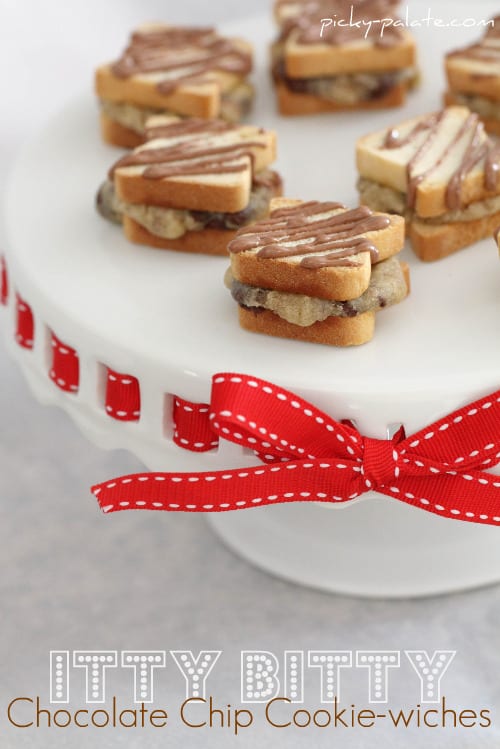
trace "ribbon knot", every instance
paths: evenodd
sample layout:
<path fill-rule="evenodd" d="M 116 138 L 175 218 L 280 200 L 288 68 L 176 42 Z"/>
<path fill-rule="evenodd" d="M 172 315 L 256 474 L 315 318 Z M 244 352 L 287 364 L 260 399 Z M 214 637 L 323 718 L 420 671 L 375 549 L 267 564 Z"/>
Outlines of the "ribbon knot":
<path fill-rule="evenodd" d="M 363 441 L 363 472 L 366 488 L 370 490 L 378 490 L 385 486 L 393 486 L 399 475 L 400 470 L 398 464 L 399 454 L 396 448 L 396 442 L 393 440 L 384 440 L 369 438 L 365 437 Z"/>
<path fill-rule="evenodd" d="M 128 509 L 205 512 L 236 510 L 288 502 L 316 502 L 343 503 L 351 501 L 371 490 L 441 516 L 471 522 L 500 526 L 500 476 L 488 472 L 500 462 L 500 390 L 472 403 L 407 437 L 402 427 L 390 441 L 363 437 L 350 422 L 337 421 L 297 395 L 272 383 L 242 374 L 223 373 L 213 376 L 210 404 L 183 404 L 188 417 L 179 446 L 196 451 L 210 450 L 223 438 L 257 454 L 262 463 L 255 467 L 196 473 L 154 473 L 126 476 L 95 486 L 92 490 L 105 513 Z"/>

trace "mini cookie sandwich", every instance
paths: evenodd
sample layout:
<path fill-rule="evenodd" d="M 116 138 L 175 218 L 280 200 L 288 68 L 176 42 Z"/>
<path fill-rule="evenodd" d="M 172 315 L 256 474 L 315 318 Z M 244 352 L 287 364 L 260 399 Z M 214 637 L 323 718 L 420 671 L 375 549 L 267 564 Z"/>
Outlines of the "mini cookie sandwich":
<path fill-rule="evenodd" d="M 252 47 L 243 40 L 220 37 L 213 28 L 188 28 L 151 24 L 141 27 L 132 33 L 128 46 L 117 61 L 98 67 L 95 77 L 95 86 L 101 109 L 101 128 L 103 139 L 113 145 L 132 148 L 144 142 L 145 121 L 152 115 L 161 113 L 206 118 L 218 118 L 237 123 L 250 109 L 253 98 L 253 89 L 246 79 L 252 68 Z"/>
<path fill-rule="evenodd" d="M 418 117 L 359 139 L 357 146 L 358 186 L 361 203 L 375 210 L 400 214 L 406 218 L 408 233 L 416 253 L 423 261 L 437 260 L 490 235 L 500 223 L 500 150 L 487 136 L 477 114 L 463 107 L 450 107 L 442 111 Z"/>
<path fill-rule="evenodd" d="M 225 282 L 239 306 L 239 322 L 244 329 L 270 335 L 338 346 L 360 345 L 370 340 L 374 334 L 375 313 L 382 308 L 402 301 L 409 292 L 408 270 L 394 256 L 402 249 L 404 242 L 404 221 L 399 217 L 374 212 L 364 206 L 350 210 L 340 203 L 275 199 L 271 203 L 271 217 L 239 231 L 228 247 L 232 264 L 226 275 Z"/>
<path fill-rule="evenodd" d="M 276 4 L 275 14 L 281 26 L 281 36 L 273 46 L 273 75 L 281 114 L 294 115 L 362 109 L 375 109 L 398 106 L 404 103 L 407 92 L 417 81 L 415 42 L 410 34 L 395 23 L 382 28 L 378 20 L 391 18 L 399 3 L 394 0 L 361 0 L 356 5 L 349 0 L 312 0 L 305 2 L 287 0 Z"/>
<path fill-rule="evenodd" d="M 448 90 L 445 96 L 445 103 L 449 105 L 454 104 L 466 106 L 480 116 L 488 132 L 500 135 L 500 16 L 492 20 L 494 25 L 490 28 L 479 42 L 464 48 L 449 53 L 444 61 L 448 83 Z"/>
<path fill-rule="evenodd" d="M 97 208 L 104 217 L 123 225 L 126 237 L 133 242 L 160 248 L 221 255 L 226 254 L 227 245 L 239 228 L 268 215 L 271 197 L 281 194 L 281 178 L 267 167 L 275 160 L 275 133 L 252 126 L 231 125 L 221 120 L 182 119 L 171 116 L 158 116 L 148 120 L 146 131 L 148 141 L 121 159 L 111 168 L 108 179 L 101 187 L 97 196 Z"/>

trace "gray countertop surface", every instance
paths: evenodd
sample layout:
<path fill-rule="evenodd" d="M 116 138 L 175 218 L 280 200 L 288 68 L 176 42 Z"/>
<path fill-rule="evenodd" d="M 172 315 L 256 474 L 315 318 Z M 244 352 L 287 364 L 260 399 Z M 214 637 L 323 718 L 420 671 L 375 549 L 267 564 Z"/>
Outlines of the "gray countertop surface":
<path fill-rule="evenodd" d="M 0 747 L 164 747 L 277 747 L 326 746 L 359 747 L 496 747 L 500 746 L 500 588 L 495 587 L 460 595 L 415 601 L 364 601 L 324 594 L 290 585 L 257 571 L 222 546 L 199 515 L 120 514 L 105 518 L 88 492 L 90 483 L 141 468 L 136 460 L 123 452 L 104 452 L 89 444 L 62 412 L 37 405 L 0 341 L 0 607 Z M 166 729 L 15 729 L 7 725 L 5 709 L 11 698 L 38 695 L 48 704 L 49 650 L 144 650 L 220 650 L 224 651 L 210 678 L 210 691 L 221 705 L 239 704 L 239 651 L 261 649 L 281 653 L 285 650 L 454 650 L 458 653 L 443 681 L 443 693 L 454 708 L 491 709 L 493 725 L 490 729 L 395 730 L 383 722 L 374 729 L 274 729 L 266 724 L 258 708 L 254 725 L 236 737 L 231 729 L 187 729 L 174 715 L 183 698 L 182 679 L 171 658 L 158 681 L 154 707 L 171 709 L 174 717 Z M 0 88 L 1 92 L 0 188 L 20 145 L 71 93 L 87 86 L 94 63 L 120 48 L 127 29 L 145 18 L 218 24 L 247 15 L 250 9 L 231 0 L 170 2 L 115 0 L 106 3 L 51 0 L 0 1 Z M 394 678 L 391 703 L 406 708 L 419 702 L 418 679 L 407 663 Z M 109 687 L 128 708 L 133 701 L 130 673 L 121 668 L 109 678 Z M 366 703 L 367 683 L 359 674 L 351 683 L 351 698 L 359 705 Z M 308 705 L 319 707 L 318 680 L 306 681 Z M 82 702 L 81 681 L 76 674 L 70 707 L 75 710 Z M 493 2 L 476 3 L 486 15 L 496 8 Z M 267 10 L 269 2 L 256 0 L 251 11 Z"/>

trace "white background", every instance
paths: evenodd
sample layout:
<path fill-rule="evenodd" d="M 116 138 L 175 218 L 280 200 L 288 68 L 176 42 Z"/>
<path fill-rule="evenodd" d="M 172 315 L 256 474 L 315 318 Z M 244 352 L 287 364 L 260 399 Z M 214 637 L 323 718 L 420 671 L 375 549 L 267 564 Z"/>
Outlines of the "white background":
<path fill-rule="evenodd" d="M 463 707 L 500 709 L 500 589 L 494 588 L 457 596 L 414 602 L 365 602 L 320 594 L 288 585 L 257 572 L 220 546 L 200 517 L 126 513 L 103 518 L 88 490 L 90 483 L 139 468 L 136 461 L 126 454 L 100 452 L 86 442 L 62 413 L 37 405 L 0 347 L 0 747 L 92 746 L 90 734 L 53 729 L 50 733 L 27 730 L 14 732 L 6 727 L 4 706 L 15 696 L 48 696 L 48 650 L 53 649 L 221 649 L 225 651 L 210 685 L 222 703 L 237 703 L 239 652 L 242 648 L 285 649 L 450 649 L 459 651 L 443 687 L 449 702 Z M 258 0 L 251 7 L 228 0 L 169 2 L 44 0 L 0 0 L 0 195 L 19 146 L 64 101 L 91 84 L 93 66 L 118 52 L 129 29 L 137 22 L 153 19 L 216 24 L 259 10 L 270 12 L 270 2 Z M 177 726 L 152 733 L 114 730 L 99 732 L 99 747 L 185 746 L 222 747 L 340 746 L 498 747 L 500 739 L 500 715 L 496 715 L 496 731 L 418 732 L 403 736 L 385 728 L 366 732 L 276 731 L 259 725 L 236 740 L 229 731 L 188 731 Z M 159 682 L 156 707 L 171 707 L 182 700 L 182 685 L 171 664 Z M 394 704 L 409 705 L 419 700 L 418 682 L 408 666 L 395 679 Z M 115 674 L 109 688 L 127 702 L 132 702 L 129 674 Z M 352 681 L 352 700 L 366 701 L 366 684 L 360 679 Z M 475 2 L 474 12 L 489 15 L 496 3 Z M 308 696 L 311 703 L 319 701 L 316 690 Z"/>

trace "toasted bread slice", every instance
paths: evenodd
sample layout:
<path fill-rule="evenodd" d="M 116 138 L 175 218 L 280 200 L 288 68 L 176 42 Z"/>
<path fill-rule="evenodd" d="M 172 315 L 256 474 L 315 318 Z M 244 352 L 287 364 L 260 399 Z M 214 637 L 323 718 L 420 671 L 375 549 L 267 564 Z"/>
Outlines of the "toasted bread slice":
<path fill-rule="evenodd" d="M 149 232 L 143 226 L 127 216 L 123 217 L 123 226 L 125 235 L 131 242 L 156 248 L 194 253 L 223 256 L 227 255 L 227 244 L 236 236 L 236 231 L 213 229 L 208 228 L 198 231 L 192 231 L 177 239 L 165 239 Z"/>
<path fill-rule="evenodd" d="M 482 121 L 484 125 L 485 129 L 488 133 L 496 136 L 500 136 L 500 119 L 486 118 L 482 117 Z"/>
<path fill-rule="evenodd" d="M 414 197 L 410 207 L 422 218 L 439 216 L 453 208 L 458 208 L 497 194 L 500 190 L 500 173 L 492 172 L 487 179 L 486 171 L 488 160 L 495 146 L 481 130 L 477 115 L 472 115 L 466 107 L 450 107 L 441 112 L 414 118 L 391 128 L 363 137 L 358 141 L 356 155 L 357 167 L 361 176 L 407 194 L 413 181 Z M 470 154 L 470 145 L 477 138 L 477 146 L 485 149 L 483 157 L 464 168 Z M 454 194 L 459 203 L 450 205 L 450 183 L 456 179 Z M 492 174 L 496 178 L 494 190 L 487 187 Z M 388 139 L 393 142 L 388 146 Z"/>
<path fill-rule="evenodd" d="M 492 37 L 486 36 L 476 44 L 448 53 L 445 59 L 445 68 L 450 90 L 459 92 L 480 95 L 500 102 L 500 37 Z"/>
<path fill-rule="evenodd" d="M 279 113 L 288 116 L 305 115 L 334 112 L 365 110 L 375 110 L 402 106 L 406 99 L 408 86 L 403 83 L 398 83 L 382 96 L 372 99 L 350 104 L 340 104 L 309 93 L 299 93 L 293 92 L 283 83 L 277 83 L 276 88 Z"/>
<path fill-rule="evenodd" d="M 142 107 L 163 109 L 176 112 L 185 116 L 193 116 L 207 118 L 218 117 L 220 109 L 221 92 L 230 88 L 236 83 L 233 76 L 222 88 L 222 82 L 214 81 L 196 85 L 183 85 L 169 94 L 162 94 L 157 87 L 157 79 L 145 76 L 135 76 L 131 78 L 121 79 L 113 75 L 111 63 L 97 68 L 95 76 L 95 91 L 100 98 L 115 102 L 126 102 Z"/>
<path fill-rule="evenodd" d="M 483 239 L 493 236 L 500 225 L 500 212 L 490 216 L 471 221 L 435 225 L 416 220 L 410 223 L 408 233 L 414 250 L 420 259 L 427 262 L 438 260 Z"/>
<path fill-rule="evenodd" d="M 375 327 L 375 312 L 367 312 L 357 317 L 347 318 L 331 317 L 307 327 L 302 327 L 286 321 L 277 315 L 267 310 L 251 310 L 239 307 L 239 320 L 241 327 L 248 331 L 279 337 L 303 341 L 343 347 L 360 345 L 366 343 L 372 339 Z"/>
<path fill-rule="evenodd" d="M 361 38 L 344 44 L 334 45 L 320 42 L 320 23 L 318 23 L 318 43 L 304 44 L 297 40 L 301 32 L 293 31 L 284 45 L 286 74 L 293 78 L 306 78 L 331 76 L 348 73 L 392 71 L 416 66 L 416 46 L 413 37 L 407 32 L 402 32 L 400 41 L 394 44 L 378 46 L 370 40 Z"/>
<path fill-rule="evenodd" d="M 282 198 L 276 198 L 271 201 L 270 219 L 239 231 L 236 240 L 229 245 L 232 275 L 239 281 L 254 286 L 326 299 L 347 301 L 358 297 L 369 287 L 372 257 L 369 247 L 376 248 L 377 261 L 383 260 L 399 252 L 403 248 L 405 227 L 402 217 L 377 214 L 365 208 L 348 211 L 342 204 L 310 203 Z M 272 246 L 271 256 L 266 257 L 262 250 L 265 245 Z M 308 251 L 301 254 L 289 254 L 299 252 L 302 245 L 308 246 Z M 279 256 L 272 256 L 277 246 Z"/>
<path fill-rule="evenodd" d="M 245 79 L 252 66 L 252 47 L 241 39 L 226 39 L 217 35 L 212 29 L 194 29 L 173 27 L 160 24 L 149 24 L 132 33 L 129 45 L 118 61 L 100 66 L 95 74 L 95 91 L 100 98 L 115 102 L 127 102 L 142 107 L 150 107 L 172 111 L 188 116 L 197 116 L 206 118 L 217 117 L 220 113 L 221 95 Z"/>
<path fill-rule="evenodd" d="M 100 128 L 102 137 L 105 142 L 111 145 L 124 148 L 135 148 L 144 142 L 144 136 L 132 129 L 124 126 L 111 118 L 105 112 L 100 112 Z"/>
<path fill-rule="evenodd" d="M 112 170 L 117 196 L 126 202 L 194 210 L 221 212 L 238 212 L 248 205 L 252 184 L 252 175 L 263 170 L 275 159 L 276 145 L 275 133 L 252 126 L 238 126 L 220 122 L 207 122 L 200 120 L 179 120 L 174 117 L 154 118 L 154 122 L 161 123 L 162 137 L 147 142 L 119 161 Z"/>

